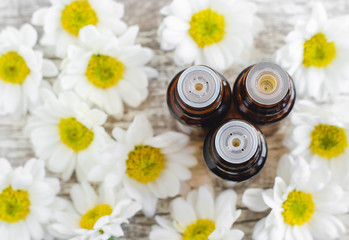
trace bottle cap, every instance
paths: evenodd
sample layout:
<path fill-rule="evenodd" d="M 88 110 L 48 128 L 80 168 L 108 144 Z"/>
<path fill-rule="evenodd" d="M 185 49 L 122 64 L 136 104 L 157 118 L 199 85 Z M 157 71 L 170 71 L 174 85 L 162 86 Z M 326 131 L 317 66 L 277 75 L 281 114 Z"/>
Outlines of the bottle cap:
<path fill-rule="evenodd" d="M 271 105 L 280 102 L 286 95 L 288 91 L 289 87 L 289 78 L 286 72 L 278 65 L 273 63 L 267 62 L 259 63 L 252 67 L 246 78 L 246 85 L 247 91 L 251 98 L 255 101 L 263 105 Z"/>
<path fill-rule="evenodd" d="M 200 65 L 187 68 L 180 76 L 177 85 L 177 89 L 179 96 L 184 103 L 192 107 L 197 108 L 201 108 L 206 107 L 212 104 L 218 97 L 221 90 L 221 82 L 216 72 L 209 68 L 205 66 Z"/>
<path fill-rule="evenodd" d="M 241 164 L 251 159 L 256 152 L 258 147 L 259 140 L 257 131 L 255 127 L 248 123 L 244 121 L 238 120 L 231 120 L 220 127 L 215 137 L 215 147 L 218 154 L 227 162 L 234 164 Z"/>

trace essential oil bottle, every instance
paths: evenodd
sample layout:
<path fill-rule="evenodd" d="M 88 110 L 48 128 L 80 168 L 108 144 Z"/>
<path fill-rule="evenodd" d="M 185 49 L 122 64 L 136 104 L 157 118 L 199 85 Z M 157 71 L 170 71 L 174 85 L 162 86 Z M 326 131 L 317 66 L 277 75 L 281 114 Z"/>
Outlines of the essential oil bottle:
<path fill-rule="evenodd" d="M 215 129 L 212 129 L 206 137 L 203 149 L 205 162 L 210 170 L 216 175 L 226 180 L 240 182 L 249 179 L 258 173 L 262 168 L 267 158 L 267 144 L 264 136 L 260 130 L 247 121 L 233 119 L 235 120 L 228 120 Z"/>
<path fill-rule="evenodd" d="M 247 68 L 240 73 L 234 84 L 232 100 L 235 108 L 243 118 L 251 122 L 259 125 L 264 133 L 263 127 L 275 123 L 277 123 L 286 117 L 291 111 L 295 103 L 296 95 L 294 84 L 292 79 L 289 74 L 276 64 L 268 62 L 261 62 Z"/>
<path fill-rule="evenodd" d="M 230 106 L 231 102 L 231 90 L 228 82 L 221 74 L 206 66 L 199 65 L 190 67 L 178 73 L 172 80 L 169 85 L 167 93 L 167 104 L 172 115 L 181 123 L 187 126 L 201 128 L 210 128 L 214 124 L 222 120 Z"/>

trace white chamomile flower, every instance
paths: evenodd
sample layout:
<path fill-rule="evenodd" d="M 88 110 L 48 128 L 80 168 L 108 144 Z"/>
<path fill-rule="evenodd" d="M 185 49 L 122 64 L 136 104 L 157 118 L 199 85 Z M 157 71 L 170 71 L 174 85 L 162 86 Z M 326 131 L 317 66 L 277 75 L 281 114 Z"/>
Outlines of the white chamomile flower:
<path fill-rule="evenodd" d="M 286 38 L 286 45 L 281 48 L 276 54 L 276 61 L 286 69 L 294 79 L 298 95 L 314 98 L 317 100 L 322 101 L 337 95 L 340 92 L 349 92 L 349 78 L 347 72 L 349 64 L 349 43 L 347 40 L 349 37 L 349 17 L 340 17 L 328 20 L 325 9 L 321 3 L 315 3 L 313 10 L 312 15 L 308 22 L 299 22 L 296 26 L 294 31 L 290 32 Z"/>
<path fill-rule="evenodd" d="M 254 211 L 264 211 L 270 208 L 272 210 L 267 217 L 262 219 L 255 225 L 253 235 L 253 240 L 303 240 L 324 239 L 329 240 L 337 238 L 345 232 L 345 228 L 342 222 L 338 219 L 338 215 L 348 211 L 348 207 L 347 198 L 342 188 L 334 183 L 331 178 L 331 174 L 329 170 L 321 166 L 314 167 L 309 164 L 302 158 L 293 159 L 290 155 L 286 155 L 280 161 L 278 165 L 277 172 L 273 189 L 261 190 L 263 189 L 247 189 L 243 195 L 242 202 L 250 209 Z"/>
<path fill-rule="evenodd" d="M 241 240 L 245 234 L 240 230 L 236 229 L 232 229 L 232 225 L 241 214 L 241 210 L 236 210 L 236 193 L 232 190 L 227 190 L 219 194 L 219 196 L 215 199 L 214 195 L 208 187 L 201 187 L 197 190 L 194 190 L 188 193 L 186 199 L 180 197 L 172 201 L 171 208 L 171 221 L 157 215 L 155 219 L 158 224 L 154 226 L 150 234 L 150 240 L 160 240 L 164 239 L 179 240 L 196 240 L 200 239 L 219 240 Z"/>
<path fill-rule="evenodd" d="M 44 225 L 48 223 L 51 219 L 57 198 L 56 196 L 60 189 L 58 179 L 45 177 L 45 170 L 43 160 L 32 159 L 28 160 L 24 166 L 12 168 L 8 160 L 0 157 L 0 227 L 1 239 L 12 240 L 41 240 L 44 236 Z"/>
<path fill-rule="evenodd" d="M 196 165 L 197 161 L 194 155 L 195 148 L 191 146 L 187 146 L 189 141 L 189 137 L 181 133 L 175 132 L 166 132 L 157 136 L 153 136 L 153 130 L 151 124 L 145 115 L 137 115 L 126 132 L 119 128 L 115 128 L 112 133 L 117 142 L 112 144 L 105 149 L 105 153 L 104 160 L 99 164 L 90 172 L 89 177 L 90 181 L 105 181 L 106 184 L 117 183 L 122 181 L 126 191 L 132 198 L 142 203 L 144 215 L 151 216 L 155 213 L 157 199 L 176 196 L 180 191 L 181 183 L 191 178 L 191 173 L 188 168 Z"/>
<path fill-rule="evenodd" d="M 15 119 L 27 113 L 28 109 L 30 109 L 38 103 L 38 91 L 42 80 L 42 76 L 54 76 L 59 72 L 51 61 L 44 59 L 42 53 L 34 50 L 33 49 L 37 41 L 37 32 L 31 25 L 25 24 L 18 30 L 12 27 L 8 27 L 1 31 L 0 36 L 0 116 L 13 116 Z"/>
<path fill-rule="evenodd" d="M 78 42 L 79 30 L 88 25 L 93 25 L 97 28 L 103 30 L 111 30 L 114 34 L 119 35 L 125 31 L 127 27 L 125 23 L 119 19 L 123 18 L 124 11 L 124 7 L 123 5 L 112 0 L 50 0 L 52 5 L 38 10 L 33 14 L 32 23 L 35 25 L 43 26 L 44 34 L 41 40 L 42 45 L 54 48 L 55 56 L 62 58 L 66 56 L 68 46 Z"/>
<path fill-rule="evenodd" d="M 46 161 L 47 168 L 52 172 L 60 174 L 61 178 L 65 181 L 69 179 L 75 169 L 77 176 L 80 181 L 85 179 L 89 170 L 95 163 L 99 161 L 101 152 L 105 144 L 112 140 L 109 137 L 102 126 L 108 117 L 105 113 L 96 109 L 90 109 L 88 105 L 80 100 L 73 92 L 68 92 L 62 93 L 57 97 L 51 92 L 43 89 L 42 93 L 45 103 L 34 110 L 31 117 L 29 118 L 26 130 L 30 136 L 31 141 L 36 155 Z"/>
<path fill-rule="evenodd" d="M 148 78 L 147 73 L 151 74 L 155 72 L 153 68 L 143 66 L 149 62 L 153 55 L 151 50 L 134 44 L 138 31 L 138 27 L 131 27 L 119 38 L 114 37 L 112 33 L 107 31 L 100 32 L 93 26 L 88 26 L 83 28 L 80 32 L 79 38 L 81 42 L 80 46 L 71 45 L 68 51 L 68 55 L 64 62 L 64 69 L 60 77 L 61 86 L 63 90 L 72 89 L 82 98 L 97 105 L 108 113 L 116 117 L 120 117 L 123 113 L 123 102 L 132 107 L 137 107 L 145 100 L 148 95 Z"/>
<path fill-rule="evenodd" d="M 70 193 L 73 203 L 62 201 L 60 205 L 61 210 L 55 211 L 52 223 L 48 227 L 48 231 L 54 236 L 60 239 L 83 240 L 100 240 L 115 239 L 112 237 L 119 237 L 124 235 L 121 224 L 128 223 L 128 219 L 132 217 L 141 209 L 141 205 L 128 197 L 124 190 L 119 187 L 111 189 L 102 184 L 99 188 L 98 195 L 88 183 L 84 182 L 80 184 L 75 184 L 71 189 Z"/>
<path fill-rule="evenodd" d="M 291 118 L 291 127 L 288 128 L 287 132 L 287 136 L 284 144 L 291 149 L 291 154 L 298 156 L 300 155 L 304 157 L 312 164 L 320 164 L 330 169 L 334 176 L 335 180 L 342 181 L 346 175 L 349 157 L 349 119 L 345 114 L 347 111 L 349 99 L 340 98 L 329 104 L 324 104 L 320 106 L 306 100 L 301 100 L 296 103 L 295 110 Z"/>
<path fill-rule="evenodd" d="M 174 60 L 177 65 L 182 65 L 194 63 L 197 64 L 206 64 L 218 70 L 223 70 L 229 67 L 234 61 L 247 60 L 251 49 L 253 45 L 253 38 L 261 28 L 261 23 L 260 19 L 256 17 L 256 5 L 248 1 L 236 0 L 227 1 L 225 0 L 198 0 L 194 1 L 186 0 L 174 0 L 171 4 L 163 8 L 160 12 L 166 17 L 160 26 L 158 33 L 160 37 L 161 48 L 165 50 L 174 50 Z"/>

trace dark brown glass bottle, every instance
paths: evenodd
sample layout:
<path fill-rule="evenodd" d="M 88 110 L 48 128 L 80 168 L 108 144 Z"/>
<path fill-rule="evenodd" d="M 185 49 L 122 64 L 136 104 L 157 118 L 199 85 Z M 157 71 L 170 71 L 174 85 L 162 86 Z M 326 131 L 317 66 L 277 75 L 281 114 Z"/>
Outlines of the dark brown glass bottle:
<path fill-rule="evenodd" d="M 264 136 L 260 130 L 247 121 L 234 119 L 226 121 L 217 128 L 210 131 L 205 140 L 203 149 L 205 161 L 208 167 L 213 173 L 222 178 L 227 180 L 240 182 L 249 179 L 258 173 L 262 168 L 267 158 L 267 144 Z"/>
<path fill-rule="evenodd" d="M 190 67 L 178 73 L 172 80 L 169 85 L 167 93 L 167 104 L 172 115 L 181 123 L 192 127 L 209 128 L 221 121 L 229 108 L 231 103 L 231 90 L 228 82 L 221 74 L 206 66 L 200 65 L 196 66 Z"/>
<path fill-rule="evenodd" d="M 292 79 L 287 72 L 283 70 L 280 66 L 269 62 L 263 62 L 250 66 L 241 72 L 235 82 L 232 96 L 234 107 L 243 118 L 255 124 L 259 125 L 264 133 L 264 126 L 273 124 L 275 126 L 278 122 L 286 117 L 291 111 L 295 103 L 296 95 L 294 84 Z"/>

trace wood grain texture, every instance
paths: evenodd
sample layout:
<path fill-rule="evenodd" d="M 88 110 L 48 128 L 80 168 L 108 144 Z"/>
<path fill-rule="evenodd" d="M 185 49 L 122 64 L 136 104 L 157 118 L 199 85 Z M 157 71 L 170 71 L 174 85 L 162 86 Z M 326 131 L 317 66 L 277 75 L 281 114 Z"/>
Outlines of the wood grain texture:
<path fill-rule="evenodd" d="M 175 66 L 172 60 L 172 53 L 160 50 L 156 35 L 157 29 L 163 18 L 159 12 L 160 8 L 168 4 L 171 0 L 118 0 L 125 4 L 125 15 L 124 20 L 130 25 L 140 25 L 140 33 L 137 41 L 147 47 L 152 48 L 155 52 L 155 56 L 150 64 L 159 71 L 159 78 L 150 81 L 149 88 L 150 94 L 146 102 L 136 109 L 127 108 L 125 116 L 119 121 L 110 118 L 105 126 L 109 133 L 114 126 L 126 128 L 137 113 L 144 111 L 150 118 L 156 134 L 169 130 L 178 130 L 174 120 L 170 117 L 165 100 L 167 85 L 170 80 L 182 67 Z M 223 73 L 232 84 L 238 73 L 248 64 L 264 60 L 272 60 L 274 52 L 283 45 L 283 40 L 287 33 L 292 30 L 295 22 L 299 19 L 307 19 L 310 12 L 309 0 L 253 0 L 259 7 L 259 16 L 264 20 L 265 29 L 255 38 L 255 48 L 252 53 L 250 62 L 243 65 L 235 65 L 227 71 Z M 254 224 L 268 213 L 253 213 L 241 205 L 241 195 L 246 188 L 253 187 L 267 188 L 272 187 L 277 163 L 280 158 L 287 150 L 282 144 L 284 136 L 282 130 L 267 138 L 269 149 L 269 156 L 266 165 L 258 176 L 249 181 L 232 185 L 213 176 L 204 165 L 202 154 L 202 146 L 203 138 L 199 136 L 192 137 L 192 144 L 197 146 L 197 156 L 199 160 L 199 165 L 193 169 L 193 179 L 188 183 L 193 188 L 205 183 L 212 184 L 217 192 L 230 188 L 235 189 L 239 196 L 238 207 L 242 209 L 242 215 L 235 224 L 236 228 L 243 230 L 246 234 L 245 239 L 250 239 Z M 16 122 L 8 122 L 3 118 L 0 122 L 0 157 L 6 157 L 16 166 L 22 164 L 34 154 L 29 141 L 22 132 L 26 119 Z M 19 27 L 24 23 L 29 21 L 33 12 L 41 7 L 50 5 L 48 0 L 0 0 L 0 29 L 9 26 Z M 147 218 L 139 213 L 126 228 L 126 239 L 139 240 L 148 239 L 148 235 L 154 222 L 153 218 Z M 349 13 L 349 0 L 323 0 L 330 17 L 341 15 Z M 158 201 L 157 215 L 168 216 L 170 199 Z M 61 195 L 67 197 L 70 186 L 75 182 L 62 183 L 62 190 Z"/>

